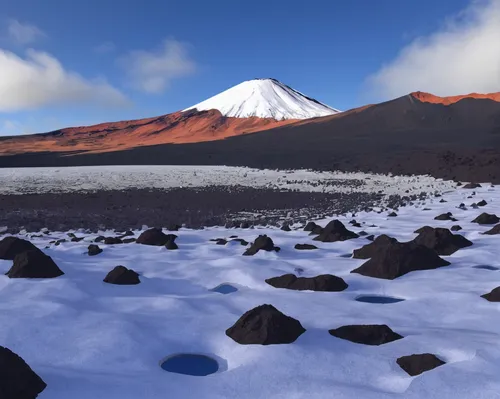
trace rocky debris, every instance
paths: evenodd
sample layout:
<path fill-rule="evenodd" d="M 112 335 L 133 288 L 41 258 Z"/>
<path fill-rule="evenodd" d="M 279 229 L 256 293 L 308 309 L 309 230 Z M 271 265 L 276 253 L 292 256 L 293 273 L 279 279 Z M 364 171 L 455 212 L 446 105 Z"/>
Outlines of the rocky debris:
<path fill-rule="evenodd" d="M 268 345 L 275 344 L 286 344 L 293 343 L 302 334 L 306 331 L 299 321 L 282 313 L 273 306 L 268 304 L 264 304 L 248 311 L 240 317 L 240 318 L 233 326 L 226 330 L 226 335 L 231 338 L 236 342 L 243 345 L 252 344 Z"/>
<path fill-rule="evenodd" d="M 120 265 L 121 266 L 117 266 L 107 274 L 103 281 L 110 284 L 121 285 L 135 285 L 140 283 L 139 274 L 132 270 Z"/>
<path fill-rule="evenodd" d="M 421 245 L 434 250 L 439 255 L 450 255 L 463 248 L 473 245 L 473 243 L 460 234 L 452 234 L 448 229 L 442 228 L 436 228 L 432 229 L 427 229 L 423 231 L 413 240 L 416 244 Z"/>
<path fill-rule="evenodd" d="M 451 212 L 447 212 L 447 213 L 442 214 L 435 217 L 434 220 L 446 221 L 448 220 L 453 221 L 455 221 L 458 220 L 454 218 Z"/>
<path fill-rule="evenodd" d="M 329 333 L 333 336 L 356 343 L 368 345 L 380 345 L 392 342 L 404 338 L 400 335 L 391 330 L 387 325 L 346 325 L 348 326 L 343 326 L 336 329 L 329 330 Z"/>
<path fill-rule="evenodd" d="M 462 227 L 459 225 L 454 225 L 449 229 L 452 231 L 458 231 L 462 230 Z"/>
<path fill-rule="evenodd" d="M 314 277 L 297 277 L 293 274 L 286 274 L 281 276 L 268 279 L 265 279 L 266 283 L 276 288 L 288 289 L 293 290 L 302 291 L 307 290 L 311 291 L 332 292 L 339 292 L 348 288 L 347 283 L 342 278 L 332 275 L 327 274 Z"/>
<path fill-rule="evenodd" d="M 496 287 L 490 292 L 480 296 L 483 298 L 491 302 L 500 302 L 500 287 Z"/>
<path fill-rule="evenodd" d="M 13 265 L 6 274 L 10 278 L 53 278 L 58 277 L 64 274 L 50 257 L 37 249 L 35 250 L 31 250 L 18 254 L 14 259 Z"/>
<path fill-rule="evenodd" d="M 484 200 L 482 200 L 476 204 L 480 207 L 486 206 L 488 203 Z"/>
<path fill-rule="evenodd" d="M 379 251 L 390 245 L 399 242 L 394 238 L 390 237 L 384 234 L 377 237 L 373 242 L 353 251 L 353 258 L 358 259 L 368 259 L 372 257 Z"/>
<path fill-rule="evenodd" d="M 449 262 L 439 257 L 435 251 L 422 245 L 418 245 L 414 242 L 402 243 L 397 242 L 380 248 L 380 250 L 375 251 L 370 259 L 358 268 L 350 272 L 353 273 L 358 273 L 365 276 L 392 280 L 413 271 L 424 270 L 430 270 L 449 265 Z"/>
<path fill-rule="evenodd" d="M 94 256 L 99 254 L 103 252 L 103 251 L 98 245 L 92 244 L 88 246 L 88 255 L 90 256 Z"/>
<path fill-rule="evenodd" d="M 398 216 L 397 213 L 393 212 L 390 213 L 386 216 L 391 217 L 397 217 Z"/>
<path fill-rule="evenodd" d="M 463 185 L 462 188 L 467 189 L 473 189 L 482 187 L 481 184 L 477 183 L 470 183 Z"/>
<path fill-rule="evenodd" d="M 0 346 L 0 398 L 9 399 L 35 399 L 48 386 L 31 368 L 22 358 L 7 348 Z"/>
<path fill-rule="evenodd" d="M 123 242 L 121 238 L 117 237 L 106 237 L 104 240 L 104 244 L 111 245 L 119 244 L 123 244 Z"/>
<path fill-rule="evenodd" d="M 252 256 L 254 255 L 261 250 L 271 252 L 269 251 L 274 251 L 279 252 L 279 247 L 275 247 L 272 239 L 266 235 L 259 235 L 252 245 L 245 251 L 243 255 L 248 256 Z"/>
<path fill-rule="evenodd" d="M 125 238 L 121 241 L 125 244 L 136 242 L 136 239 L 134 238 Z"/>
<path fill-rule="evenodd" d="M 4 238 L 0 242 L 0 259 L 7 260 L 13 260 L 19 254 L 31 250 L 39 250 L 36 246 L 30 242 L 16 237 L 9 236 Z"/>
<path fill-rule="evenodd" d="M 139 244 L 155 246 L 165 246 L 169 240 L 174 240 L 178 237 L 174 234 L 164 234 L 161 228 L 152 228 L 145 231 L 137 238 L 136 242 Z"/>
<path fill-rule="evenodd" d="M 359 237 L 359 235 L 353 232 L 348 230 L 339 220 L 334 220 L 329 222 L 326 227 L 322 229 L 322 232 L 313 240 L 323 242 L 332 242 L 343 241 Z"/>
<path fill-rule="evenodd" d="M 432 354 L 426 353 L 424 354 L 415 354 L 398 358 L 396 362 L 405 372 L 411 376 L 416 376 L 440 366 L 446 363 L 440 359 Z"/>
<path fill-rule="evenodd" d="M 484 224 L 497 224 L 500 220 L 495 214 L 482 213 L 481 215 L 480 215 L 472 221 L 473 223 Z"/>
<path fill-rule="evenodd" d="M 164 247 L 168 250 L 177 250 L 179 248 L 177 244 L 176 245 L 175 240 L 172 239 L 168 240 Z"/>
<path fill-rule="evenodd" d="M 319 248 L 311 244 L 297 244 L 293 247 L 297 250 L 314 250 Z"/>

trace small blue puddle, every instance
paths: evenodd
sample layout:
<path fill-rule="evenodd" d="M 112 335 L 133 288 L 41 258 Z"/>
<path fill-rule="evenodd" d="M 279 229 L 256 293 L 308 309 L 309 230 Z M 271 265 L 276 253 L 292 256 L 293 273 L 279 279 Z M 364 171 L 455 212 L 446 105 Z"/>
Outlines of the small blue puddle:
<path fill-rule="evenodd" d="M 499 270 L 499 268 L 493 266 L 485 265 L 481 265 L 477 266 L 473 266 L 473 268 L 479 269 L 483 269 L 493 271 Z"/>
<path fill-rule="evenodd" d="M 366 303 L 383 304 L 388 304 L 400 302 L 404 301 L 404 299 L 392 297 L 382 296 L 369 295 L 365 296 L 360 296 L 355 299 L 357 301 Z"/>
<path fill-rule="evenodd" d="M 238 291 L 239 290 L 235 287 L 229 284 L 222 284 L 212 289 L 211 291 L 216 292 L 223 294 L 228 294 L 233 293 Z"/>
<path fill-rule="evenodd" d="M 180 354 L 167 358 L 161 365 L 162 369 L 169 372 L 194 376 L 205 376 L 216 373 L 219 369 L 219 365 L 217 361 L 205 355 L 191 354 Z"/>

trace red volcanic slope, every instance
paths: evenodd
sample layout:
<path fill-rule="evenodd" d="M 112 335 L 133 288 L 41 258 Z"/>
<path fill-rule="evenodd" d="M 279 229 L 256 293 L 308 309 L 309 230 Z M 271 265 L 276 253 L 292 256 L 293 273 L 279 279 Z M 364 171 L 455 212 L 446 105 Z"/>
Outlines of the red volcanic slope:
<path fill-rule="evenodd" d="M 296 122 L 296 120 L 287 120 L 279 121 L 269 118 L 259 118 L 255 117 L 245 118 L 224 117 L 218 110 L 200 111 L 178 112 L 154 118 L 110 123 L 104 123 L 92 126 L 68 128 L 49 133 L 23 136 L 15 136 L 2 139 L 0 147 L 0 154 L 4 155 L 34 152 L 53 152 L 84 151 L 89 153 L 106 152 L 159 144 L 171 144 L 192 143 L 219 140 L 229 137 L 273 128 Z"/>
<path fill-rule="evenodd" d="M 463 99 L 469 98 L 476 99 L 487 99 L 495 101 L 500 103 L 500 92 L 494 93 L 485 94 L 471 93 L 466 95 L 462 95 L 443 97 L 436 96 L 432 94 L 419 91 L 409 94 L 412 96 L 422 102 L 426 102 L 430 103 L 437 104 L 449 105 L 457 102 Z"/>

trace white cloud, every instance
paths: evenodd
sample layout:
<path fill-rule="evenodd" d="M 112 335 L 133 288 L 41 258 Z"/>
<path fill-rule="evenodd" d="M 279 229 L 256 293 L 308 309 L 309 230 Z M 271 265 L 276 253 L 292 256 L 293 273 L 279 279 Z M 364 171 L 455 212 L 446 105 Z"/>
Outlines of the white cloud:
<path fill-rule="evenodd" d="M 47 53 L 29 49 L 26 53 L 26 58 L 22 58 L 11 52 L 0 49 L 0 112 L 7 112 L 38 108 L 49 105 L 95 103 L 107 106 L 122 106 L 128 103 L 127 98 L 118 90 L 102 80 L 88 80 L 76 73 L 66 70 L 57 59 Z"/>
<path fill-rule="evenodd" d="M 103 54 L 110 53 L 116 50 L 116 46 L 113 42 L 109 41 L 107 41 L 100 44 L 94 48 L 94 51 L 98 53 Z"/>
<path fill-rule="evenodd" d="M 42 30 L 37 27 L 33 25 L 20 23 L 17 19 L 11 19 L 8 23 L 7 31 L 10 39 L 20 44 L 27 44 L 32 43 L 36 41 L 41 38 L 46 37 L 46 34 Z"/>
<path fill-rule="evenodd" d="M 463 94 L 474 92 L 486 93 L 500 91 L 500 0 L 476 0 L 465 10 L 450 19 L 440 30 L 429 36 L 418 38 L 402 50 L 396 58 L 369 78 L 368 83 L 374 95 L 380 98 L 393 98 L 420 90 L 443 96 Z"/>
<path fill-rule="evenodd" d="M 131 80 L 131 84 L 137 89 L 149 93 L 157 94 L 162 93 L 166 90 L 173 79 L 189 76 L 195 72 L 196 66 L 194 62 L 190 58 L 187 51 L 186 45 L 176 40 L 170 38 L 165 40 L 161 48 L 154 51 L 132 51 L 127 56 L 120 60 L 120 64 L 125 68 Z"/>

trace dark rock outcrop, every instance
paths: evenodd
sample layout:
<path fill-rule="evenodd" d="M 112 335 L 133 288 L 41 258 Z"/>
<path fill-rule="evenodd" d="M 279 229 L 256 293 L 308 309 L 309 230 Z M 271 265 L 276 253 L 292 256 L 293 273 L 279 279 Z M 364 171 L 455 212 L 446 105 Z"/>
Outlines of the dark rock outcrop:
<path fill-rule="evenodd" d="M 318 249 L 317 247 L 311 244 L 297 244 L 293 247 L 297 250 L 313 250 Z"/>
<path fill-rule="evenodd" d="M 462 186 L 462 188 L 467 189 L 473 189 L 483 187 L 478 183 L 474 183 L 470 182 L 472 183 L 468 183 Z"/>
<path fill-rule="evenodd" d="M 110 284 L 121 285 L 135 285 L 140 283 L 139 276 L 136 272 L 123 266 L 117 266 L 107 274 L 103 281 Z"/>
<path fill-rule="evenodd" d="M 500 224 L 498 224 L 494 226 L 494 227 L 487 231 L 482 234 L 489 235 L 496 235 L 500 234 Z"/>
<path fill-rule="evenodd" d="M 431 270 L 451 264 L 438 256 L 435 251 L 424 246 L 410 242 L 408 243 L 394 243 L 386 246 L 375 252 L 370 259 L 358 268 L 350 272 L 353 273 L 358 273 L 366 276 L 391 280 L 413 271 L 424 270 Z"/>
<path fill-rule="evenodd" d="M 30 367 L 22 358 L 7 348 L 0 346 L 0 398 L 9 399 L 35 399 L 48 386 Z"/>
<path fill-rule="evenodd" d="M 291 230 L 290 226 L 287 224 L 283 224 L 281 228 L 281 230 L 286 232 L 290 232 Z"/>
<path fill-rule="evenodd" d="M 447 220 L 456 221 L 456 220 L 453 216 L 451 212 L 447 212 L 447 213 L 439 215 L 434 218 L 434 220 L 447 221 Z"/>
<path fill-rule="evenodd" d="M 119 244 L 123 244 L 123 242 L 121 238 L 117 237 L 106 237 L 104 240 L 104 244 L 111 245 Z"/>
<path fill-rule="evenodd" d="M 397 213 L 393 212 L 390 213 L 386 216 L 391 217 L 397 217 L 398 216 Z"/>
<path fill-rule="evenodd" d="M 440 359 L 432 354 L 426 353 L 424 354 L 415 354 L 401 357 L 397 359 L 397 363 L 405 372 L 411 376 L 416 376 L 440 366 L 446 363 Z"/>
<path fill-rule="evenodd" d="M 104 236 L 99 236 L 95 238 L 94 241 L 94 242 L 98 243 L 102 242 L 107 238 Z"/>
<path fill-rule="evenodd" d="M 399 242 L 394 238 L 390 237 L 384 234 L 379 236 L 372 242 L 362 247 L 353 251 L 353 258 L 358 259 L 368 259 L 374 256 L 374 254 L 383 249 L 389 245 Z"/>
<path fill-rule="evenodd" d="M 434 250 L 439 255 L 450 255 L 463 248 L 473 245 L 473 243 L 460 234 L 452 234 L 448 229 L 442 228 L 436 228 L 432 229 L 427 229 L 423 231 L 413 240 L 416 244 L 421 245 Z"/>
<path fill-rule="evenodd" d="M 103 252 L 103 251 L 98 245 L 92 244 L 88 246 L 88 255 L 91 256 L 95 256 Z"/>
<path fill-rule="evenodd" d="M 309 278 L 305 277 L 297 277 L 293 274 L 286 274 L 281 276 L 268 279 L 265 279 L 266 283 L 276 288 L 288 289 L 293 290 L 302 291 L 307 290 L 311 291 L 332 292 L 339 292 L 348 288 L 348 284 L 341 278 L 336 276 L 327 274 Z"/>
<path fill-rule="evenodd" d="M 462 227 L 459 225 L 455 225 L 451 227 L 450 230 L 453 231 L 458 231 L 462 230 Z"/>
<path fill-rule="evenodd" d="M 500 302 L 500 287 L 496 287 L 490 292 L 480 296 L 483 298 L 491 302 Z"/>
<path fill-rule="evenodd" d="M 238 343 L 243 345 L 252 344 L 268 345 L 275 344 L 288 344 L 293 342 L 302 334 L 306 331 L 298 320 L 292 318 L 284 314 L 271 305 L 265 304 L 245 312 L 233 326 L 226 330 L 226 335 Z"/>
<path fill-rule="evenodd" d="M 14 259 L 13 265 L 9 271 L 5 274 L 10 278 L 53 278 L 58 277 L 64 274 L 50 257 L 37 249 L 35 250 L 31 250 L 18 254 Z"/>
<path fill-rule="evenodd" d="M 170 240 L 174 240 L 178 237 L 173 234 L 164 234 L 162 229 L 156 228 L 152 228 L 145 231 L 137 238 L 136 242 L 139 244 L 154 246 L 163 246 Z"/>
<path fill-rule="evenodd" d="M 125 238 L 121 241 L 125 244 L 136 242 L 136 239 L 134 238 Z"/>
<path fill-rule="evenodd" d="M 329 222 L 319 235 L 313 240 L 323 242 L 332 242 L 343 241 L 359 237 L 359 235 L 347 229 L 344 224 L 337 220 L 332 220 L 334 221 Z"/>
<path fill-rule="evenodd" d="M 482 213 L 481 215 L 480 215 L 472 221 L 473 223 L 484 224 L 497 224 L 500 220 L 495 214 Z"/>
<path fill-rule="evenodd" d="M 38 250 L 38 248 L 29 241 L 14 237 L 8 236 L 10 237 L 6 237 L 0 241 L 0 259 L 7 260 L 13 260 L 19 254 L 31 250 Z"/>
<path fill-rule="evenodd" d="M 165 243 L 165 248 L 168 250 L 177 250 L 179 248 L 177 244 L 176 244 L 174 240 L 168 240 L 166 244 Z"/>
<path fill-rule="evenodd" d="M 318 226 L 315 222 L 310 221 L 312 222 L 308 222 L 302 231 L 311 232 L 317 227 L 321 227 L 322 226 Z"/>
<path fill-rule="evenodd" d="M 346 325 L 348 326 L 343 326 L 336 329 L 329 330 L 329 333 L 333 336 L 356 343 L 368 345 L 376 345 L 376 346 L 392 342 L 404 338 L 400 335 L 391 330 L 387 325 Z"/>
<path fill-rule="evenodd" d="M 278 252 L 279 248 L 274 246 L 274 244 L 271 238 L 266 235 L 259 235 L 252 245 L 245 251 L 243 255 L 247 256 L 251 256 L 254 255 L 261 250 L 266 251 L 274 251 Z"/>
<path fill-rule="evenodd" d="M 486 206 L 488 203 L 484 200 L 479 201 L 477 204 L 480 208 L 481 207 Z"/>

